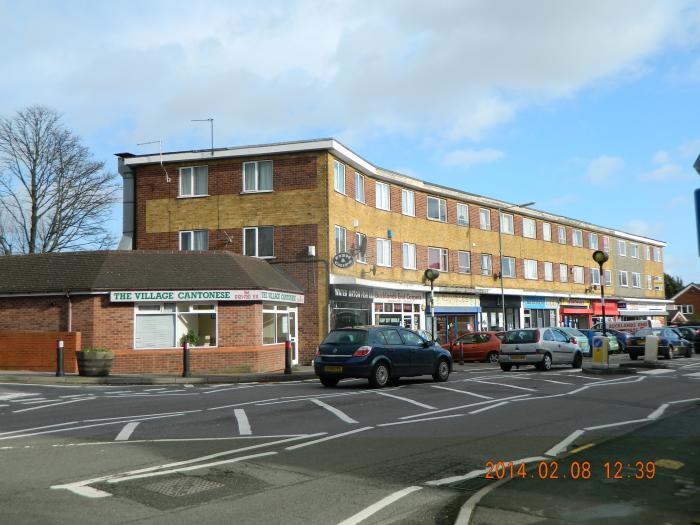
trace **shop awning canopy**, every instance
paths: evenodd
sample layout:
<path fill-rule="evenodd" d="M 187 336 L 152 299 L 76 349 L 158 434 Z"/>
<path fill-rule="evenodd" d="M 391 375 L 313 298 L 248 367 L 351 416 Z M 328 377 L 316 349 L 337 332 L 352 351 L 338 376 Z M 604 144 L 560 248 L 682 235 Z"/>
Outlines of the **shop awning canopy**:
<path fill-rule="evenodd" d="M 606 316 L 620 316 L 618 308 L 617 303 L 613 302 L 607 303 L 606 301 L 605 306 L 605 312 Z M 594 303 L 593 308 L 593 315 L 598 316 L 602 316 L 602 305 L 599 303 Z"/>
<path fill-rule="evenodd" d="M 589 315 L 593 313 L 593 310 L 589 308 L 560 308 L 560 314 L 569 315 Z"/>
<path fill-rule="evenodd" d="M 666 311 L 654 310 L 630 310 L 628 311 L 622 310 L 619 311 L 619 316 L 624 317 L 635 317 L 658 316 L 667 316 L 670 314 Z M 606 311 L 607 313 L 607 306 Z"/>

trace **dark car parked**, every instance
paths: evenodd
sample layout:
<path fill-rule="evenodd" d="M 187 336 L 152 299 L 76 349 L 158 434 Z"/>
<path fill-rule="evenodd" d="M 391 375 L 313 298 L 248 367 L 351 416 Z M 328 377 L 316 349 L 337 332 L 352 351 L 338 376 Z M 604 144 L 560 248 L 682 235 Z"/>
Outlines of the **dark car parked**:
<path fill-rule="evenodd" d="M 695 353 L 700 355 L 700 326 L 680 326 L 676 328 L 681 334 L 684 338 L 693 344 Z"/>
<path fill-rule="evenodd" d="M 630 359 L 635 360 L 640 356 L 644 356 L 645 350 L 646 336 L 651 335 L 659 336 L 658 354 L 670 360 L 676 354 L 691 358 L 692 352 L 691 343 L 682 337 L 681 333 L 675 328 L 664 327 L 666 328 L 645 328 L 635 333 L 633 337 L 628 340 L 627 349 Z"/>
<path fill-rule="evenodd" d="M 447 381 L 452 370 L 453 360 L 450 352 L 442 348 L 435 342 L 425 340 L 412 330 L 391 326 L 362 326 L 332 330 L 319 346 L 314 361 L 314 370 L 323 385 L 329 387 L 335 386 L 343 378 L 368 378 L 370 385 L 377 388 L 385 387 L 390 381 L 403 377 L 430 374 L 435 381 Z"/>

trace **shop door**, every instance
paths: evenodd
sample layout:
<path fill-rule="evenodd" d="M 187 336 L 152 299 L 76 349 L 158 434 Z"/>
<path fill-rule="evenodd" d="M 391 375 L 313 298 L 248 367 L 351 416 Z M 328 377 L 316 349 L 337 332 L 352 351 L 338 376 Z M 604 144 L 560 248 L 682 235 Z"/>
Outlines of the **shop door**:
<path fill-rule="evenodd" d="M 299 360 L 298 357 L 298 329 L 297 324 L 298 308 L 289 308 L 288 312 L 289 320 L 289 329 L 290 339 L 292 351 L 292 364 L 297 365 Z"/>

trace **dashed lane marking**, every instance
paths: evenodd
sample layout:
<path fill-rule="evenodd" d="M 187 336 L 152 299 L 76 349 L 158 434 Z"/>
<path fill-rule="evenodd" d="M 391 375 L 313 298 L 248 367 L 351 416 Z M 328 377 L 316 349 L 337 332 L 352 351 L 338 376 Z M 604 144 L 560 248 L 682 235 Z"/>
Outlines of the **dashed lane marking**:
<path fill-rule="evenodd" d="M 432 388 L 435 388 L 450 391 L 472 396 L 475 397 L 485 399 L 493 399 L 493 397 L 480 394 L 472 393 L 474 392 L 465 391 L 453 388 L 446 387 L 434 385 L 431 385 Z"/>
<path fill-rule="evenodd" d="M 340 438 L 350 435 L 369 430 L 373 429 L 375 427 L 370 426 L 366 427 L 363 427 L 339 434 L 336 434 L 322 438 L 306 442 L 291 446 L 285 448 L 285 450 L 295 450 L 301 448 Z"/>
<path fill-rule="evenodd" d="M 248 418 L 244 409 L 234 409 L 234 415 L 236 419 L 240 435 L 251 435 L 252 433 L 251 427 Z"/>
<path fill-rule="evenodd" d="M 653 370 L 638 371 L 639 374 L 648 375 L 657 375 L 670 373 L 674 373 L 677 371 L 673 369 L 651 369 Z"/>
<path fill-rule="evenodd" d="M 419 402 L 411 399 L 381 391 L 376 390 L 374 393 L 387 397 L 399 400 L 430 410 L 435 410 L 436 407 Z"/>
<path fill-rule="evenodd" d="M 115 438 L 115 441 L 127 441 L 133 433 L 136 428 L 141 422 L 128 422 L 122 429 Z"/>
<path fill-rule="evenodd" d="M 340 410 L 319 400 L 319 399 L 312 398 L 310 401 L 322 408 L 327 410 L 336 416 L 343 421 L 347 423 L 353 424 L 357 424 L 358 422 Z"/>
<path fill-rule="evenodd" d="M 513 385 L 484 381 L 475 379 L 471 379 L 470 381 L 475 382 L 482 384 L 488 384 L 496 386 L 500 386 L 510 388 L 528 391 L 532 392 L 537 391 L 536 389 L 524 387 Z"/>
<path fill-rule="evenodd" d="M 508 404 L 508 401 L 502 401 L 504 402 L 497 403 L 493 405 L 488 406 L 469 412 L 469 414 L 475 414 L 489 410 Z"/>
<path fill-rule="evenodd" d="M 84 401 L 90 399 L 94 399 L 93 397 L 76 399 L 55 403 L 46 404 L 18 410 L 14 410 L 13 413 L 19 413 L 36 410 L 42 409 L 44 408 L 67 404 Z"/>
<path fill-rule="evenodd" d="M 532 394 L 522 394 L 520 395 L 484 401 L 442 409 L 406 416 L 398 417 L 399 420 L 411 419 L 421 417 L 430 416 L 437 414 L 479 406 L 500 402 L 514 400 L 530 396 Z"/>

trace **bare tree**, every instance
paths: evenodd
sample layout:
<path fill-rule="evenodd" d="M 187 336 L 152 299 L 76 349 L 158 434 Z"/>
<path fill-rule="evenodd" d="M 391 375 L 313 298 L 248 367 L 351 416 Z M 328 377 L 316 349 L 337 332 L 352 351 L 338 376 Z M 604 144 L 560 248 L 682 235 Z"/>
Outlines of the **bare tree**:
<path fill-rule="evenodd" d="M 107 228 L 111 206 L 115 202 L 117 186 L 114 175 L 105 170 L 104 163 L 94 160 L 88 148 L 82 145 L 79 138 L 63 126 L 60 115 L 52 109 L 42 106 L 32 106 L 18 112 L 13 118 L 0 118 L 0 254 L 49 252 L 88 249 L 100 249 L 110 247 L 114 241 Z"/>

